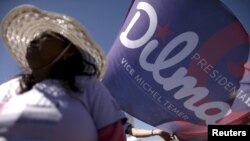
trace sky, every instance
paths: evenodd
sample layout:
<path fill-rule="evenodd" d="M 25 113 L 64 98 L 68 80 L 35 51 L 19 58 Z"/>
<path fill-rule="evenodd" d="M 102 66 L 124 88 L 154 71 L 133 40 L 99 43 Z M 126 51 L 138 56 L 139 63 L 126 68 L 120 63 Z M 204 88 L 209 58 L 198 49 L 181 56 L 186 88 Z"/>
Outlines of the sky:
<path fill-rule="evenodd" d="M 0 0 L 0 20 L 2 20 L 4 16 L 9 10 L 17 5 L 26 3 L 27 4 L 32 4 L 44 9 L 66 14 L 71 16 L 80 21 L 86 28 L 90 34 L 104 51 L 107 55 L 119 31 L 122 26 L 130 6 L 132 0 Z M 21 70 L 9 54 L 1 39 L 0 42 L 0 84 L 7 80 L 8 80 L 16 74 L 21 73 Z M 250 0 L 220 0 L 223 2 L 230 8 L 243 25 L 249 35 L 250 33 Z M 135 126 L 139 128 L 151 129 L 154 128 L 138 120 L 134 121 Z M 143 141 L 159 141 L 161 138 L 155 137 L 143 139 Z"/>

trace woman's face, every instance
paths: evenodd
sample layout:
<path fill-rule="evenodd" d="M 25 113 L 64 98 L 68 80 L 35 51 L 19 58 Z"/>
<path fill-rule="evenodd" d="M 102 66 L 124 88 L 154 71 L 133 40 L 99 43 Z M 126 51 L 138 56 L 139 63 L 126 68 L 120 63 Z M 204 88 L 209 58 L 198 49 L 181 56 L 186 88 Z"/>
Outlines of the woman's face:
<path fill-rule="evenodd" d="M 69 43 L 63 40 L 64 39 L 55 34 L 51 33 L 47 34 L 45 33 L 40 36 L 32 41 L 31 42 L 27 49 L 26 56 L 29 66 L 30 67 L 32 71 L 34 71 L 46 68 L 46 66 L 50 65 L 50 63 L 56 59 L 58 55 L 62 52 Z"/>

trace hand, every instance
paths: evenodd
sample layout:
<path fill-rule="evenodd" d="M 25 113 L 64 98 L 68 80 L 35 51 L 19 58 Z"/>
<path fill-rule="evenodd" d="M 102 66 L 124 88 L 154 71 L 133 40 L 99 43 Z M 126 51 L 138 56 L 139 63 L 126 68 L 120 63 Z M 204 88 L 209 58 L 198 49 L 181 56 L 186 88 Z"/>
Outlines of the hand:
<path fill-rule="evenodd" d="M 174 137 L 169 133 L 165 131 L 158 129 L 156 129 L 152 131 L 153 136 L 154 135 L 158 135 L 162 137 L 165 141 L 174 141 Z"/>

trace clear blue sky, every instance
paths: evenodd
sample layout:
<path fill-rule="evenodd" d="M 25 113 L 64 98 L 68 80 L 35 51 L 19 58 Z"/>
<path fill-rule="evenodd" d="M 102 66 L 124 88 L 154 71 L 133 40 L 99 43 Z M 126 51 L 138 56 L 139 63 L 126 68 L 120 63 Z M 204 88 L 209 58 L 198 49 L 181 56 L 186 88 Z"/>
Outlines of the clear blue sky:
<path fill-rule="evenodd" d="M 113 43 L 122 25 L 129 7 L 131 0 L 0 0 L 0 20 L 2 20 L 3 16 L 12 8 L 17 5 L 25 3 L 33 4 L 41 8 L 67 14 L 77 19 L 87 28 L 90 33 L 95 39 L 97 43 L 101 46 L 106 54 L 107 54 Z M 221 0 L 232 10 L 242 23 L 249 35 L 250 33 L 250 0 Z M 0 84 L 6 80 L 7 80 L 15 74 L 20 73 L 20 69 L 9 55 L 1 40 L 0 41 Z M 144 124 L 136 119 L 135 126 L 142 128 L 147 128 L 151 129 L 152 127 Z M 144 139 L 144 141 L 148 141 L 159 140 L 159 138 L 156 137 L 152 138 Z"/>

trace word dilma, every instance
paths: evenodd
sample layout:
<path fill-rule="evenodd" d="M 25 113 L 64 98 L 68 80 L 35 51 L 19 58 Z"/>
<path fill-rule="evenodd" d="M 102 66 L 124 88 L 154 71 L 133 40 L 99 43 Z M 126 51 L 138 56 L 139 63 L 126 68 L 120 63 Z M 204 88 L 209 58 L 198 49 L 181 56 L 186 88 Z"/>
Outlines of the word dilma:
<path fill-rule="evenodd" d="M 154 63 L 147 62 L 148 58 L 153 51 L 159 46 L 159 42 L 155 39 L 151 39 L 156 31 L 158 23 L 158 17 L 156 12 L 154 8 L 149 3 L 145 2 L 139 2 L 137 5 L 137 10 L 135 14 L 127 26 L 127 27 L 120 35 L 120 40 L 123 46 L 130 49 L 136 49 L 140 47 L 144 47 L 139 57 L 139 63 L 142 68 L 146 71 L 152 72 L 152 76 L 155 81 L 162 86 L 165 91 L 169 91 L 179 87 L 182 87 L 173 95 L 175 99 L 182 99 L 188 97 L 188 98 L 184 103 L 184 107 L 194 112 L 195 115 L 206 122 L 206 124 L 217 124 L 216 122 L 223 118 L 231 113 L 231 109 L 229 104 L 225 102 L 219 101 L 212 101 L 203 103 L 199 105 L 194 105 L 199 102 L 200 102 L 208 96 L 209 90 L 205 87 L 196 87 L 197 79 L 192 76 L 187 76 L 188 69 L 184 67 L 180 67 L 173 73 L 171 77 L 165 78 L 161 76 L 160 71 L 167 71 L 167 69 L 179 63 L 190 55 L 197 46 L 199 41 L 199 36 L 195 32 L 191 31 L 184 32 L 177 36 L 168 43 L 162 50 L 156 58 Z M 148 27 L 144 33 L 137 39 L 130 39 L 128 36 L 131 30 L 136 23 L 141 23 L 144 22 L 150 22 L 145 24 Z M 173 56 L 170 55 L 178 45 L 183 44 L 181 43 L 185 43 L 185 47 L 180 51 Z M 219 112 L 211 114 L 206 112 L 212 109 L 218 109 Z M 144 21 L 140 15 L 145 14 L 150 20 Z"/>

